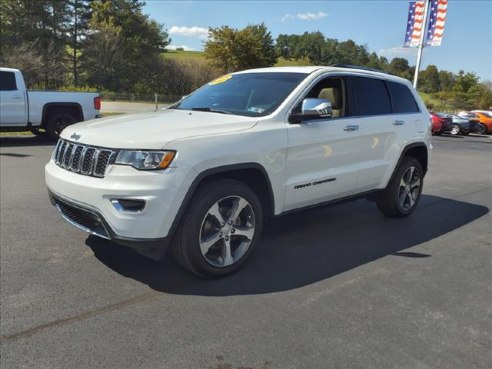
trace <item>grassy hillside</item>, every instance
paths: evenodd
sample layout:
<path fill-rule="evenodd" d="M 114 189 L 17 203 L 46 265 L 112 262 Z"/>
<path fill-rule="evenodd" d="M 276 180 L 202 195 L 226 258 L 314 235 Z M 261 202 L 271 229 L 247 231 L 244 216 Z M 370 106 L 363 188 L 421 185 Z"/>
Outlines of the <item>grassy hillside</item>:
<path fill-rule="evenodd" d="M 204 53 L 200 51 L 168 51 L 162 54 L 165 58 L 178 59 L 205 59 L 204 57 Z"/>
<path fill-rule="evenodd" d="M 199 51 L 169 51 L 162 53 L 163 57 L 173 59 L 181 59 L 179 60 L 188 59 L 198 59 L 205 60 L 205 56 L 203 52 Z M 282 58 L 279 58 L 276 66 L 298 66 L 311 65 L 308 60 L 286 60 Z"/>

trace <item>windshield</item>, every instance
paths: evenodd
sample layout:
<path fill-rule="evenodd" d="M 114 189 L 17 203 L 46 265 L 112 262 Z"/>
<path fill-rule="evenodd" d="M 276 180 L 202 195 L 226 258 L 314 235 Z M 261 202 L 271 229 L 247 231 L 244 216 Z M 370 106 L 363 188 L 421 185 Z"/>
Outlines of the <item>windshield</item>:
<path fill-rule="evenodd" d="M 307 74 L 301 73 L 268 72 L 266 73 L 256 73 L 230 74 L 219 78 L 205 85 L 171 107 L 173 109 L 208 111 L 213 112 L 258 117 L 267 115 L 271 113 L 277 108 L 302 80 L 306 78 Z"/>

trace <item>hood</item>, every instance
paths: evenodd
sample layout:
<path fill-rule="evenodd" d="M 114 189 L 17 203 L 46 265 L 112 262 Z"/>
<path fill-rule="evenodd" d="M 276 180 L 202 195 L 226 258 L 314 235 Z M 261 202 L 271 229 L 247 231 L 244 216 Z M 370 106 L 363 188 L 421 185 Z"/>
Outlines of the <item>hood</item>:
<path fill-rule="evenodd" d="M 169 142 L 187 137 L 213 135 L 248 129 L 255 125 L 255 118 L 207 112 L 167 109 L 155 112 L 132 115 L 123 115 L 87 121 L 72 125 L 63 130 L 60 136 L 65 139 L 88 145 L 124 149 L 160 149 L 165 147 Z"/>

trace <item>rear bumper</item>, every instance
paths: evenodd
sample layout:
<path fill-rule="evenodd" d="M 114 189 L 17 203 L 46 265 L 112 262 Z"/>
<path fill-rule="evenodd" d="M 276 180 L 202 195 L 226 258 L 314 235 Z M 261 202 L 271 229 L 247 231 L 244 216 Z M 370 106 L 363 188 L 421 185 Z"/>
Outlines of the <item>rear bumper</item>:
<path fill-rule="evenodd" d="M 60 195 L 48 190 L 49 197 L 52 204 L 66 221 L 79 229 L 90 234 L 113 241 L 121 245 L 128 247 L 141 254 L 155 260 L 161 259 L 166 252 L 170 244 L 171 237 L 153 238 L 155 239 L 124 237 L 116 234 L 101 214 L 96 210 L 84 204 L 79 204 L 67 199 Z"/>

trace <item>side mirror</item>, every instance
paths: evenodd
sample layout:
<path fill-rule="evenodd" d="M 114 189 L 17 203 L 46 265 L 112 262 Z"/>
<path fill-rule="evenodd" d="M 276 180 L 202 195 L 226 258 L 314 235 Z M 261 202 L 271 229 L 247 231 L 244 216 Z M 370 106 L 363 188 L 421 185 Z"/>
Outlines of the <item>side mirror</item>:
<path fill-rule="evenodd" d="M 316 98 L 307 98 L 302 101 L 301 113 L 294 113 L 290 115 L 289 120 L 290 123 L 300 123 L 307 120 L 324 119 L 332 117 L 332 107 L 331 103 L 328 99 Z"/>

